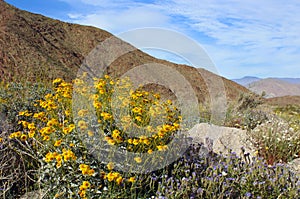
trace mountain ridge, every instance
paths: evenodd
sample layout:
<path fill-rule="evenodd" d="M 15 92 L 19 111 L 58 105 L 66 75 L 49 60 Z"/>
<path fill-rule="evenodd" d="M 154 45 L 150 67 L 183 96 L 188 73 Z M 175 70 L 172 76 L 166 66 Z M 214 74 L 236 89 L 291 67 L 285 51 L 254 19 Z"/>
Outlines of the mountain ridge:
<path fill-rule="evenodd" d="M 242 77 L 244 78 L 232 80 L 239 84 L 244 86 L 253 92 L 260 95 L 260 94 L 265 93 L 265 97 L 268 98 L 278 97 L 291 96 L 300 96 L 300 78 L 282 78 L 272 77 L 264 78 L 250 77 L 252 78 L 246 77 Z"/>
<path fill-rule="evenodd" d="M 237 99 L 241 93 L 249 93 L 249 90 L 223 77 L 220 77 L 204 69 L 199 69 L 185 65 L 172 63 L 168 61 L 157 59 L 137 49 L 106 31 L 94 27 L 68 23 L 53 19 L 40 15 L 21 10 L 10 5 L 3 1 L 0 2 L 0 78 L 9 81 L 19 81 L 23 78 L 29 81 L 43 81 L 48 82 L 53 79 L 59 77 L 69 80 L 75 78 L 79 68 L 88 54 L 100 43 L 109 38 L 115 38 L 115 42 L 130 48 L 134 49 L 116 59 L 107 67 L 107 73 L 115 77 L 119 77 L 137 66 L 149 63 L 157 63 L 172 67 L 178 71 L 191 85 L 195 92 L 199 102 L 210 102 L 210 93 L 205 80 L 201 75 L 202 73 L 215 78 L 219 78 L 223 81 L 228 100 Z M 168 93 L 167 89 L 161 88 L 162 92 Z"/>

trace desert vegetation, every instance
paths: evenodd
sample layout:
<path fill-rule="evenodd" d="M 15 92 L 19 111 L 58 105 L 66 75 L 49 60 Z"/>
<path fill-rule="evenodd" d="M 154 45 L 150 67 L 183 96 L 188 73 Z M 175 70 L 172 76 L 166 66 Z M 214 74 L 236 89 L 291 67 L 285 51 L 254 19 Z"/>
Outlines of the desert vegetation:
<path fill-rule="evenodd" d="M 107 75 L 100 78 L 88 79 L 85 74 L 80 78 L 68 82 L 58 78 L 49 85 L 34 83 L 1 83 L 0 98 L 1 118 L 0 133 L 1 131 L 0 146 L 1 153 L 0 162 L 0 185 L 2 198 L 17 198 L 28 192 L 40 190 L 43 198 L 232 198 L 299 198 L 300 178 L 284 164 L 298 157 L 300 153 L 299 119 L 300 115 L 300 108 L 296 106 L 277 107 L 267 113 L 260 110 L 259 106 L 262 102 L 256 97 L 245 95 L 229 106 L 224 126 L 247 129 L 251 143 L 257 150 L 256 157 L 245 159 L 232 152 L 228 155 L 215 153 L 209 148 L 209 154 L 202 154 L 203 144 L 193 144 L 175 161 L 160 168 L 139 173 L 133 170 L 125 171 L 121 166 L 132 165 L 141 169 L 149 165 L 164 161 L 167 155 L 173 154 L 174 150 L 168 146 L 171 141 L 178 138 L 177 133 L 185 128 L 180 111 L 175 103 L 169 100 L 161 100 L 159 94 L 146 91 L 141 88 L 133 88 L 129 79 L 122 80 L 114 79 Z M 127 159 L 121 164 L 114 161 L 102 161 L 116 156 L 118 152 L 106 152 L 112 146 L 123 152 L 130 152 L 137 155 Z M 207 107 L 203 104 L 200 108 L 203 122 L 208 122 L 210 114 Z M 154 155 L 156 160 L 144 158 L 143 154 Z M 138 132 L 146 132 L 146 136 Z M 73 100 L 76 95 L 76 104 Z"/>

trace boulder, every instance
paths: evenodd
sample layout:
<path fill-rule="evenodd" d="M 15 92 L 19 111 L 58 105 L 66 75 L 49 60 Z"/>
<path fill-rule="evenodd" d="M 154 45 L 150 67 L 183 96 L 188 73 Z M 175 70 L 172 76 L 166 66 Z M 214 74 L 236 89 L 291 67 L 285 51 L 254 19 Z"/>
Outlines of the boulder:
<path fill-rule="evenodd" d="M 244 130 L 233 128 L 228 127 L 218 126 L 211 124 L 201 123 L 196 125 L 188 131 L 188 136 L 192 138 L 194 143 L 201 143 L 212 152 L 217 153 L 228 154 L 230 150 L 240 156 L 244 154 L 248 154 L 253 157 L 255 152 L 255 150 L 251 148 L 248 139 L 247 132 Z M 243 152 L 242 147 L 244 150 Z"/>

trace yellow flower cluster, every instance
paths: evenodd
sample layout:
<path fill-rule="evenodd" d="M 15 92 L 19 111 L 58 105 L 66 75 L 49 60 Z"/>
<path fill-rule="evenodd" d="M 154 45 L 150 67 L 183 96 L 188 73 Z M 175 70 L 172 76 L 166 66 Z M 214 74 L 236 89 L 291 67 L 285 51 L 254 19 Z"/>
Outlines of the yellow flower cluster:
<path fill-rule="evenodd" d="M 106 179 L 110 182 L 114 181 L 119 185 L 123 182 L 123 178 L 120 173 L 116 172 L 110 172 L 104 176 L 104 179 Z"/>
<path fill-rule="evenodd" d="M 71 99 L 72 97 L 72 91 L 73 87 L 71 83 L 68 83 L 59 78 L 57 80 L 56 78 L 53 82 L 54 89 L 56 94 L 54 95 L 54 99 L 58 99 L 56 100 L 61 101 L 61 99 L 66 98 Z"/>
<path fill-rule="evenodd" d="M 70 150 L 68 149 L 69 150 L 63 149 L 62 152 L 63 150 L 63 154 L 62 154 L 64 158 L 64 161 L 74 160 L 74 162 L 77 158 L 75 154 Z"/>
<path fill-rule="evenodd" d="M 31 116 L 32 114 L 33 113 L 29 113 L 28 110 L 23 111 L 19 112 L 19 116 Z"/>
<path fill-rule="evenodd" d="M 91 169 L 89 165 L 84 164 L 80 164 L 79 168 L 83 175 L 87 175 L 91 176 L 95 173 L 94 169 Z"/>
<path fill-rule="evenodd" d="M 178 111 L 171 101 L 161 102 L 159 94 L 155 94 L 141 89 L 132 90 L 129 80 L 120 80 L 114 81 L 107 74 L 102 78 L 95 78 L 93 86 L 87 86 L 85 81 L 81 79 L 77 79 L 73 80 L 74 88 L 71 83 L 67 83 L 61 79 L 55 79 L 53 82 L 54 92 L 46 95 L 36 105 L 40 112 L 33 113 L 26 110 L 19 113 L 20 124 L 23 130 L 12 133 L 9 138 L 15 138 L 25 141 L 30 138 L 39 142 L 43 148 L 44 160 L 52 166 L 53 171 L 70 172 L 70 166 L 75 170 L 80 170 L 82 175 L 89 180 L 77 185 L 77 190 L 73 193 L 78 193 L 81 198 L 88 198 L 87 190 L 91 188 L 91 183 L 94 184 L 92 176 L 95 176 L 95 170 L 91 168 L 86 151 L 80 150 L 86 150 L 78 137 L 79 134 L 85 133 L 89 136 L 94 136 L 94 128 L 104 133 L 104 139 L 108 144 L 113 145 L 132 152 L 139 152 L 151 154 L 155 151 L 164 151 L 168 149 L 167 145 L 171 138 L 180 128 L 181 118 Z M 127 176 L 114 171 L 115 165 L 111 162 L 106 165 L 101 173 L 105 183 L 113 182 L 119 185 L 126 182 L 133 183 L 137 180 L 135 177 L 126 178 Z M 82 104 L 77 105 L 78 110 L 74 110 L 71 97 L 73 92 L 79 93 L 83 97 Z M 90 120 L 89 115 L 89 108 L 87 108 L 85 103 L 91 104 L 95 107 L 97 120 Z M 119 116 L 112 111 L 113 108 L 118 111 L 124 110 L 127 112 L 121 114 L 120 118 L 114 118 Z M 138 165 L 143 162 L 142 157 L 135 157 L 134 160 Z M 148 132 L 147 136 L 145 135 L 134 136 L 133 132 Z M 115 89 L 117 89 L 119 94 L 114 102 L 113 95 Z M 121 122 L 122 128 L 115 124 L 117 119 Z M 97 91 L 92 93 L 86 92 L 92 89 Z M 73 119 L 72 112 L 78 113 Z M 72 146 L 71 150 L 67 148 Z M 91 103 L 87 100 L 92 100 Z"/>
<path fill-rule="evenodd" d="M 68 126 L 63 128 L 63 133 L 65 134 L 69 134 L 75 129 L 75 125 L 73 124 L 72 124 L 68 125 Z"/>
<path fill-rule="evenodd" d="M 48 163 L 53 161 L 56 160 L 56 167 L 59 168 L 63 165 L 62 164 L 63 156 L 60 154 L 56 152 L 48 152 L 46 155 L 45 159 L 46 163 L 47 161 Z"/>
<path fill-rule="evenodd" d="M 80 120 L 78 123 L 78 128 L 79 126 L 80 130 L 86 130 L 88 128 L 88 124 L 83 120 Z"/>
<path fill-rule="evenodd" d="M 90 182 L 86 181 L 84 181 L 83 180 L 82 185 L 80 185 L 79 189 L 80 189 L 78 193 L 80 197 L 86 199 L 87 197 L 86 196 L 87 188 L 88 190 L 91 186 Z"/>
<path fill-rule="evenodd" d="M 62 166 L 62 161 L 64 160 L 66 162 L 71 160 L 75 161 L 77 159 L 74 153 L 70 150 L 63 149 L 63 153 L 61 154 L 60 154 L 57 152 L 48 152 L 45 157 L 45 162 L 49 162 L 48 163 L 53 161 L 56 160 L 56 167 L 59 168 Z"/>
<path fill-rule="evenodd" d="M 104 112 L 103 113 L 102 111 L 101 116 L 104 120 L 109 120 L 113 118 L 113 117 L 110 113 Z"/>

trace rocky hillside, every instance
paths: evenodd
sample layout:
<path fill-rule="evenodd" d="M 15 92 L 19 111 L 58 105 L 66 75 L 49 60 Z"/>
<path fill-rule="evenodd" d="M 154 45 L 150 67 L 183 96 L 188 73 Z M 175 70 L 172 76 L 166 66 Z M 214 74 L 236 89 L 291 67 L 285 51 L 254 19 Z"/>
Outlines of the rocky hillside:
<path fill-rule="evenodd" d="M 109 32 L 93 27 L 67 23 L 52 19 L 39 15 L 20 10 L 8 4 L 2 0 L 0 0 L 0 77 L 5 80 L 12 81 L 20 81 L 24 80 L 35 81 L 48 81 L 58 77 L 70 80 L 74 78 L 85 57 L 101 42 L 108 38 L 113 37 Z M 157 59 L 135 48 L 134 50 L 121 56 L 108 66 L 108 73 L 116 77 L 121 75 L 133 68 L 142 64 L 151 63 L 160 63 L 172 67 L 180 72 L 193 87 L 200 102 L 209 101 L 209 94 L 207 83 L 199 73 L 208 75 L 213 78 L 221 78 L 203 69 L 198 69 L 185 65 L 179 65 L 163 60 Z M 222 78 L 228 99 L 236 99 L 242 93 L 249 92 L 249 90 L 229 80 Z M 117 38 L 114 45 L 120 45 L 130 48 L 134 47 Z M 167 92 L 167 89 L 161 88 L 162 92 Z M 214 83 L 214 79 L 208 80 Z"/>

